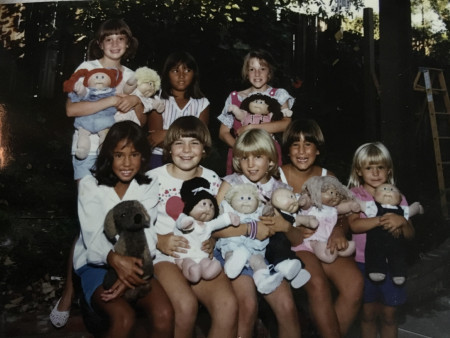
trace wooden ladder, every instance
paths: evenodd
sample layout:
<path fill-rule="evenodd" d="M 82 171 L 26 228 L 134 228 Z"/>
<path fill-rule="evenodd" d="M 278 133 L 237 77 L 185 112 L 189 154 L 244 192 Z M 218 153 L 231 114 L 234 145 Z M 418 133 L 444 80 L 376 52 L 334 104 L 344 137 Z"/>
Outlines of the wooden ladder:
<path fill-rule="evenodd" d="M 450 102 L 444 76 L 442 69 L 419 67 L 419 70 L 414 81 L 414 90 L 426 93 L 426 97 L 432 134 L 439 191 L 441 208 L 443 216 L 447 219 L 449 218 L 449 205 L 447 196 L 450 191 L 450 175 L 447 174 L 450 170 Z M 441 100 L 439 108 L 444 110 L 436 113 L 435 102 L 439 97 Z M 447 125 L 443 125 L 440 133 L 439 122 L 447 120 Z M 445 160 L 443 161 L 442 154 L 445 154 Z M 446 187 L 446 179 L 448 183 Z"/>

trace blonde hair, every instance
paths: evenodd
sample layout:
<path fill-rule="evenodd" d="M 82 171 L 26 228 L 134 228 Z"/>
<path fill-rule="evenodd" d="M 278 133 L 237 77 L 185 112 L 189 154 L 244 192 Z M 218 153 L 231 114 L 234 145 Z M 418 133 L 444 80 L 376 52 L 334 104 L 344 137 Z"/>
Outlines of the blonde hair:
<path fill-rule="evenodd" d="M 224 197 L 225 201 L 227 201 L 233 208 L 232 201 L 236 195 L 239 195 L 243 193 L 247 193 L 251 195 L 257 200 L 258 200 L 258 206 L 261 205 L 261 200 L 259 194 L 258 188 L 253 184 L 247 183 L 242 183 L 244 184 L 239 184 L 231 186 L 229 190 L 226 193 Z"/>
<path fill-rule="evenodd" d="M 351 172 L 349 179 L 348 186 L 349 188 L 361 186 L 364 182 L 361 176 L 358 175 L 358 171 L 361 171 L 364 167 L 368 165 L 381 164 L 385 166 L 388 172 L 387 177 L 387 181 L 384 183 L 387 183 L 395 185 L 394 174 L 393 162 L 390 154 L 388 149 L 380 142 L 374 142 L 370 143 L 366 143 L 360 146 L 355 152 L 352 163 Z"/>
<path fill-rule="evenodd" d="M 233 168 L 236 173 L 243 174 L 240 164 L 240 158 L 251 155 L 255 156 L 264 155 L 274 164 L 269 166 L 268 175 L 278 178 L 279 177 L 278 158 L 278 154 L 275 146 L 274 141 L 268 132 L 262 129 L 250 129 L 241 134 L 236 140 L 233 150 Z"/>

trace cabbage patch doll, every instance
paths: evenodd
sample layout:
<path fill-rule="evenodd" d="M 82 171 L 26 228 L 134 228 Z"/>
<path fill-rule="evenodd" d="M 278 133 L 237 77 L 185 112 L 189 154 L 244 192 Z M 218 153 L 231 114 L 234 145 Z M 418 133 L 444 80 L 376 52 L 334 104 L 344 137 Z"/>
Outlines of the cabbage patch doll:
<path fill-rule="evenodd" d="M 92 70 L 80 69 L 73 74 L 70 79 L 64 82 L 64 91 L 69 93 L 68 95 L 72 102 L 89 101 L 94 102 L 107 97 L 115 96 L 116 92 L 115 87 L 122 81 L 122 71 L 115 69 L 97 68 Z M 113 106 L 97 112 L 91 115 L 75 117 L 74 126 L 78 131 L 78 140 L 76 148 L 75 155 L 78 159 L 83 160 L 88 156 L 90 149 L 90 134 L 98 134 L 100 139 L 99 144 L 101 145 L 109 129 L 115 122 L 114 116 L 118 110 Z M 77 80 L 84 78 L 82 82 Z"/>

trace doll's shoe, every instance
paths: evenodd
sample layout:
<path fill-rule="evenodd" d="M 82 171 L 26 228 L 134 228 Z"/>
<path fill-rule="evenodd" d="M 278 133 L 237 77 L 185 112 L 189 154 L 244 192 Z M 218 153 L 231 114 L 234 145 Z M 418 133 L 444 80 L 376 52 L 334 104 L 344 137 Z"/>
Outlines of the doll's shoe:
<path fill-rule="evenodd" d="M 297 276 L 300 271 L 302 267 L 302 266 L 301 262 L 297 259 L 287 259 L 275 265 L 275 271 L 280 272 L 287 280 L 291 280 L 296 276 Z"/>
<path fill-rule="evenodd" d="M 392 279 L 395 285 L 401 286 L 402 285 L 405 283 L 406 279 L 407 278 L 399 276 L 397 277 L 393 277 Z"/>
<path fill-rule="evenodd" d="M 249 256 L 249 251 L 244 248 L 240 247 L 233 251 L 232 255 L 228 258 L 226 260 L 225 259 L 224 270 L 226 274 L 230 279 L 234 279 L 235 278 L 240 274 L 248 260 Z"/>
<path fill-rule="evenodd" d="M 51 322 L 56 328 L 60 328 L 66 325 L 70 315 L 70 310 L 66 311 L 60 311 L 58 310 L 58 306 L 61 300 L 61 298 L 60 298 L 52 310 L 49 316 Z"/>
<path fill-rule="evenodd" d="M 309 272 L 307 270 L 303 269 L 291 280 L 291 286 L 296 289 L 300 288 L 301 287 L 308 282 L 311 276 Z"/>
<path fill-rule="evenodd" d="M 268 294 L 274 291 L 281 283 L 284 277 L 281 273 L 270 274 L 270 270 L 267 268 L 261 269 L 254 272 L 253 276 L 254 282 L 256 286 L 258 291 L 262 294 Z"/>
<path fill-rule="evenodd" d="M 369 277 L 372 281 L 376 282 L 380 282 L 384 280 L 386 276 L 385 274 L 381 273 L 369 273 Z"/>

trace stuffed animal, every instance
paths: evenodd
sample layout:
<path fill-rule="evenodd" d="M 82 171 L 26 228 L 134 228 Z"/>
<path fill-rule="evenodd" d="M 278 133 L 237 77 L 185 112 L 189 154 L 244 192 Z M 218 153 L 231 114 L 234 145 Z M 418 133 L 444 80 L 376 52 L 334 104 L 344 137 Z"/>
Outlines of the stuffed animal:
<path fill-rule="evenodd" d="M 215 278 L 222 270 L 220 262 L 216 258 L 210 259 L 207 253 L 201 249 L 202 243 L 210 238 L 213 231 L 232 225 L 236 226 L 240 224 L 239 220 L 239 216 L 234 213 L 228 212 L 219 215 L 219 209 L 216 199 L 209 190 L 210 184 L 207 180 L 201 177 L 196 177 L 183 183 L 180 192 L 181 198 L 184 203 L 183 213 L 177 219 L 174 234 L 188 239 L 190 247 L 186 253 L 179 253 L 180 258 L 175 259 L 175 263 L 179 266 L 187 280 L 193 283 L 197 283 L 201 279 L 210 280 Z"/>
<path fill-rule="evenodd" d="M 144 230 L 150 226 L 150 218 L 144 206 L 139 202 L 135 200 L 121 202 L 108 212 L 104 224 L 104 233 L 108 240 L 114 243 L 114 250 L 117 254 L 134 257 L 142 259 L 143 266 L 141 267 L 144 272 L 142 278 L 148 282 L 133 289 L 126 290 L 123 297 L 129 301 L 135 301 L 139 298 L 144 296 L 151 290 L 150 279 L 153 274 L 153 262 L 152 257 Z M 109 268 L 107 273 L 104 278 L 103 287 L 107 290 L 111 288 L 118 278 L 117 274 L 113 268 Z"/>
<path fill-rule="evenodd" d="M 365 270 L 371 280 L 375 282 L 380 282 L 385 280 L 388 270 L 392 278 L 393 282 L 397 285 L 402 285 L 406 280 L 407 265 L 406 258 L 407 253 L 406 246 L 406 241 L 403 235 L 395 236 L 380 226 L 370 229 L 366 234 L 365 261 Z M 398 188 L 391 184 L 383 184 L 375 188 L 374 201 L 361 202 L 362 210 L 368 217 L 382 216 L 387 213 L 394 213 L 400 215 L 408 219 L 413 216 L 424 212 L 422 205 L 418 202 L 414 202 L 409 206 L 401 206 L 402 195 Z"/>
<path fill-rule="evenodd" d="M 258 291 L 264 294 L 272 293 L 280 284 L 283 278 L 282 274 L 278 272 L 271 274 L 267 265 L 264 260 L 265 249 L 270 239 L 261 240 L 256 239 L 257 228 L 256 224 L 262 214 L 264 206 L 261 201 L 258 189 L 254 184 L 241 184 L 233 185 L 225 195 L 220 207 L 223 212 L 233 212 L 240 216 L 240 223 L 248 223 L 248 237 L 244 236 L 221 238 L 217 241 L 216 246 L 220 251 L 225 260 L 224 271 L 230 279 L 236 278 L 247 264 L 254 270 L 253 278 Z"/>
<path fill-rule="evenodd" d="M 82 69 L 75 72 L 68 80 L 64 82 L 64 91 L 69 93 L 68 95 L 72 102 L 89 101 L 94 102 L 107 97 L 116 95 L 115 87 L 122 81 L 122 72 L 115 69 L 97 68 L 92 70 Z M 83 160 L 88 156 L 91 147 L 90 140 L 90 134 L 98 134 L 100 139 L 99 143 L 101 145 L 110 127 L 115 123 L 114 116 L 117 112 L 116 108 L 112 106 L 91 115 L 75 117 L 74 126 L 78 131 L 78 140 L 75 155 L 78 159 Z M 81 78 L 84 78 L 81 83 Z"/>
<path fill-rule="evenodd" d="M 317 257 L 324 262 L 331 263 L 339 256 L 347 257 L 353 254 L 355 250 L 355 245 L 354 241 L 348 241 L 348 249 L 340 251 L 336 250 L 332 253 L 327 247 L 327 242 L 330 235 L 336 224 L 338 216 L 352 212 L 360 212 L 360 206 L 353 196 L 349 189 L 342 185 L 336 177 L 330 176 L 315 176 L 307 180 L 302 187 L 302 192 L 307 195 L 305 199 L 309 202 L 303 202 L 304 206 L 301 212 L 302 215 L 306 215 L 315 216 L 319 223 L 314 234 L 303 241 L 305 248 L 314 252 Z"/>
<path fill-rule="evenodd" d="M 165 102 L 158 97 L 155 97 L 155 95 L 160 89 L 161 82 L 160 77 L 156 71 L 150 68 L 146 67 L 139 67 L 135 72 L 134 76 L 129 79 L 126 83 L 124 89 L 124 93 L 138 96 L 141 100 L 144 106 L 144 114 L 152 110 L 156 110 L 158 113 L 162 113 L 165 108 Z"/>

